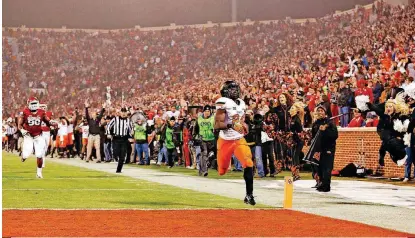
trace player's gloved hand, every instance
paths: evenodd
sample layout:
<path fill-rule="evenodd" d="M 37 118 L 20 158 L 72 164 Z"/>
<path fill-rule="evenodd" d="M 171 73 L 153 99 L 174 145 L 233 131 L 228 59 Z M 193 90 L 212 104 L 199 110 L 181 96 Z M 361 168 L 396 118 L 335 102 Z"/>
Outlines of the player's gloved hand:
<path fill-rule="evenodd" d="M 23 137 L 27 135 L 28 133 L 28 131 L 24 129 L 21 129 L 20 132 L 22 133 Z"/>
<path fill-rule="evenodd" d="M 239 122 L 235 122 L 234 124 L 233 122 L 233 130 L 234 130 L 241 134 L 244 134 L 244 128 L 243 124 Z"/>

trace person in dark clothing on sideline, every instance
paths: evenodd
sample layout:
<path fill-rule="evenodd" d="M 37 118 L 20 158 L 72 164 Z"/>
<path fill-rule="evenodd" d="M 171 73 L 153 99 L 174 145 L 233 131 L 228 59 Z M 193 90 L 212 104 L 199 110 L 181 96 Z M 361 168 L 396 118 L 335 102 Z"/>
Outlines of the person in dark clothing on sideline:
<path fill-rule="evenodd" d="M 256 167 L 257 178 L 258 177 L 260 178 L 265 177 L 265 173 L 263 165 L 262 154 L 262 145 L 261 136 L 263 119 L 262 115 L 258 114 L 254 116 L 252 111 L 248 110 L 246 115 L 245 122 L 249 128 L 247 136 L 245 134 L 245 139 L 251 150 L 252 158 Z"/>
<path fill-rule="evenodd" d="M 85 102 L 85 114 L 89 127 L 89 132 L 87 148 L 87 153 L 86 162 L 89 162 L 90 157 L 91 159 L 92 150 L 95 146 L 97 159 L 97 163 L 101 163 L 100 143 L 101 139 L 100 134 L 101 131 L 100 124 L 101 119 L 105 111 L 105 106 L 106 106 L 105 102 L 102 106 L 102 109 L 99 115 L 96 114 L 96 112 L 92 112 L 90 117 L 88 109 L 90 105 L 87 100 L 87 102 Z"/>
<path fill-rule="evenodd" d="M 127 115 L 127 109 L 122 107 L 121 112 L 121 116 L 117 116 L 111 120 L 107 127 L 107 134 L 109 138 L 113 138 L 113 155 L 115 159 L 118 159 L 118 164 L 117 168 L 116 173 L 121 173 L 121 172 L 127 152 L 127 146 L 129 145 L 128 140 L 131 136 L 133 132 L 132 124 L 129 117 Z"/>
<path fill-rule="evenodd" d="M 334 158 L 336 146 L 336 141 L 338 137 L 338 133 L 337 128 L 332 121 L 327 118 L 327 114 L 325 106 L 318 106 L 316 109 L 317 116 L 317 120 L 313 123 L 312 128 L 312 135 L 314 139 L 318 131 L 320 131 L 320 137 L 321 143 L 318 144 L 320 148 L 316 148 L 316 153 L 314 157 L 319 154 L 319 158 L 318 175 L 320 183 L 317 187 L 318 192 L 329 192 L 331 188 L 330 186 L 331 182 L 331 173 L 333 168 L 334 162 Z"/>

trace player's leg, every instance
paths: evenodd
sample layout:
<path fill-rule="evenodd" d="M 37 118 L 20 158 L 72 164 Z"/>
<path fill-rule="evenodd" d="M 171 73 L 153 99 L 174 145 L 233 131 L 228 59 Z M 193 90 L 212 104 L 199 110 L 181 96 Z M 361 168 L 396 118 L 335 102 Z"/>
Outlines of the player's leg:
<path fill-rule="evenodd" d="M 22 154 L 22 156 L 21 161 L 24 162 L 29 157 L 33 150 L 33 138 L 29 136 L 25 136 L 23 143 Z"/>
<path fill-rule="evenodd" d="M 42 137 L 43 138 L 45 143 L 44 146 L 44 152 L 42 157 L 43 159 L 42 168 L 46 167 L 45 166 L 46 155 L 47 153 L 50 137 L 50 133 L 48 132 L 43 132 Z"/>
<path fill-rule="evenodd" d="M 33 142 L 35 151 L 35 155 L 37 159 L 37 178 L 43 178 L 42 173 L 43 158 L 44 154 L 45 142 L 44 138 L 41 136 L 39 136 L 35 138 L 34 137 Z"/>
<path fill-rule="evenodd" d="M 93 135 L 89 135 L 87 142 L 87 149 L 86 147 L 87 153 L 86 151 L 87 155 L 85 161 L 88 162 L 89 162 L 89 161 L 91 157 L 93 146 L 94 139 Z"/>
<path fill-rule="evenodd" d="M 244 200 L 244 202 L 248 204 L 255 205 L 256 203 L 253 196 L 253 167 L 252 154 L 250 148 L 247 144 L 244 138 L 242 138 L 236 142 L 236 147 L 234 153 L 237 158 L 241 163 L 243 168 L 244 168 L 244 178 L 246 185 L 246 196 Z"/>
<path fill-rule="evenodd" d="M 224 140 L 220 137 L 217 142 L 218 151 L 217 155 L 218 169 L 219 175 L 225 175 L 228 170 L 231 158 L 236 145 L 234 140 L 230 141 Z"/>

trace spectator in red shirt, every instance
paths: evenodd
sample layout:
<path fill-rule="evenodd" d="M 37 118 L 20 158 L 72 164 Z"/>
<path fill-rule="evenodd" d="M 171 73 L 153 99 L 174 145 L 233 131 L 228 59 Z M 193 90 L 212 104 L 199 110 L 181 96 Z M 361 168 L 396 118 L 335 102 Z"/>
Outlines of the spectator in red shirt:
<path fill-rule="evenodd" d="M 377 127 L 377 126 L 379 122 L 379 120 L 376 114 L 372 112 L 369 112 L 366 117 L 366 123 L 365 127 Z"/>
<path fill-rule="evenodd" d="M 371 89 L 366 86 L 366 81 L 363 79 L 361 79 L 357 81 L 357 84 L 358 88 L 355 92 L 355 97 L 360 95 L 364 95 L 369 96 L 370 102 L 373 103 L 373 93 Z"/>
<path fill-rule="evenodd" d="M 364 120 L 359 109 L 354 109 L 353 111 L 354 115 L 353 119 L 350 122 L 348 126 L 349 128 L 352 127 L 360 127 L 364 126 Z"/>

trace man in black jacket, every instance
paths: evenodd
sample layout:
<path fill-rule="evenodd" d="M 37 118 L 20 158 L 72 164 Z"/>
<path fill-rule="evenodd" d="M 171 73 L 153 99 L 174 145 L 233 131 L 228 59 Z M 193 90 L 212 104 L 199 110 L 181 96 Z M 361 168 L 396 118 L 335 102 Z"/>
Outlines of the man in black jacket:
<path fill-rule="evenodd" d="M 262 115 L 258 114 L 254 116 L 252 111 L 248 110 L 247 115 L 245 121 L 249 128 L 248 134 L 244 137 L 246 141 L 250 147 L 252 155 L 252 160 L 255 161 L 257 176 L 261 178 L 265 177 L 265 173 L 262 158 L 262 145 L 261 136 L 263 119 Z"/>
<path fill-rule="evenodd" d="M 313 123 L 312 128 L 312 133 L 313 139 L 319 131 L 320 142 L 317 146 L 315 156 L 319 154 L 319 164 L 317 172 L 321 183 L 316 187 L 319 192 L 330 192 L 331 177 L 331 173 L 333 168 L 334 162 L 334 158 L 336 145 L 336 141 L 338 137 L 338 133 L 337 128 L 332 121 L 327 118 L 326 108 L 322 106 L 318 106 L 316 109 L 318 119 Z"/>
<path fill-rule="evenodd" d="M 106 106 L 105 102 L 102 106 L 102 110 L 98 116 L 96 112 L 92 111 L 90 116 L 88 109 L 90 105 L 87 100 L 85 103 L 85 114 L 87 122 L 89 126 L 89 132 L 87 148 L 87 153 L 86 162 L 89 162 L 89 160 L 91 156 L 93 147 L 96 149 L 97 163 L 101 162 L 101 152 L 100 148 L 101 142 L 100 144 L 101 138 L 100 134 L 101 132 L 101 127 L 100 122 L 103 115 L 105 111 L 105 106 Z"/>

